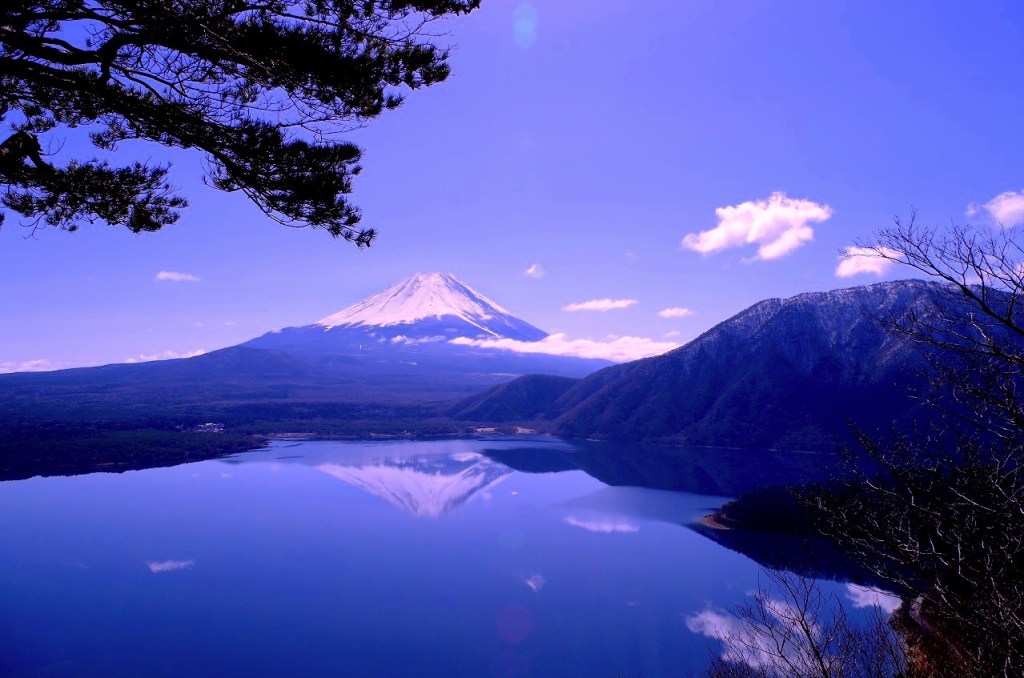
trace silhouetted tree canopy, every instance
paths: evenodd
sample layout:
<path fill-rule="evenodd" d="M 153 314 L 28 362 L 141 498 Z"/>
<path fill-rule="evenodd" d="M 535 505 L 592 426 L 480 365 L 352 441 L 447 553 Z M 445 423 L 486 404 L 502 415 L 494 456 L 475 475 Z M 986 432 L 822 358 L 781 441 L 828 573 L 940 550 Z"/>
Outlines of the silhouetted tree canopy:
<path fill-rule="evenodd" d="M 337 137 L 401 103 L 403 91 L 442 82 L 449 73 L 447 49 L 434 44 L 436 20 L 474 10 L 480 0 L 3 0 L 0 4 L 0 127 L 0 201 L 35 225 L 51 225 L 73 231 L 82 222 L 104 222 L 138 231 L 153 231 L 176 221 L 186 202 L 168 183 L 168 165 L 134 163 L 119 167 L 98 158 L 75 158 L 61 165 L 48 156 L 54 130 L 88 125 L 92 142 L 101 149 L 113 151 L 121 141 L 137 139 L 202 151 L 207 159 L 207 183 L 224 191 L 242 191 L 265 213 L 284 225 L 318 227 L 361 246 L 369 244 L 376 233 L 360 227 L 360 212 L 347 198 L 359 169 L 360 148 Z"/>

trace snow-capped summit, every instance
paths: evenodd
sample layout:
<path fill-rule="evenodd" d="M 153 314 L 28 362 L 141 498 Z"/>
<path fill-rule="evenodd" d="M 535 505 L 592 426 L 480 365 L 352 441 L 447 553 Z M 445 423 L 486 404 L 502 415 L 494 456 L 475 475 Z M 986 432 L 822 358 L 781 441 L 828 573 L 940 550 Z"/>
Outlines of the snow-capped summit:
<path fill-rule="evenodd" d="M 449 273 L 419 273 L 315 323 L 273 331 L 240 345 L 245 348 L 268 349 L 283 352 L 321 368 L 350 375 L 354 384 L 385 383 L 397 391 L 397 384 L 417 383 L 417 396 L 424 397 L 427 387 L 468 392 L 508 380 L 513 375 L 529 374 L 584 375 L 608 365 L 608 361 L 480 347 L 461 340 L 511 340 L 536 343 L 548 335 L 515 315 Z"/>
<path fill-rule="evenodd" d="M 475 338 L 511 338 L 526 341 L 538 340 L 546 336 L 544 332 L 515 317 L 507 310 L 467 285 L 450 273 L 418 273 L 366 299 L 318 321 L 315 325 L 330 330 L 337 328 L 388 328 L 409 338 L 421 338 L 432 335 L 449 337 L 460 336 Z"/>

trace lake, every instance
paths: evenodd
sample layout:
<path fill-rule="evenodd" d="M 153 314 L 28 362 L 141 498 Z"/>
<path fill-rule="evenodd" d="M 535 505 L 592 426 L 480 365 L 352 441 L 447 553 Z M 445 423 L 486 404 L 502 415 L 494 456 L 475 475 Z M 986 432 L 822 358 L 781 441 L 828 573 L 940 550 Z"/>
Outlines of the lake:
<path fill-rule="evenodd" d="M 727 500 L 721 494 L 616 486 L 643 483 L 732 491 L 754 481 L 736 469 L 780 473 L 780 462 L 739 463 L 741 452 L 688 451 L 690 464 L 637 461 L 638 449 L 579 445 L 543 438 L 357 442 L 277 441 L 268 448 L 223 459 L 134 472 L 0 482 L 0 675 L 27 676 L 419 676 L 678 676 L 703 668 L 714 642 L 706 622 L 745 600 L 763 579 L 756 563 L 705 538 L 688 526 Z M 866 605 L 863 590 L 828 582 L 824 586 L 858 610 Z"/>

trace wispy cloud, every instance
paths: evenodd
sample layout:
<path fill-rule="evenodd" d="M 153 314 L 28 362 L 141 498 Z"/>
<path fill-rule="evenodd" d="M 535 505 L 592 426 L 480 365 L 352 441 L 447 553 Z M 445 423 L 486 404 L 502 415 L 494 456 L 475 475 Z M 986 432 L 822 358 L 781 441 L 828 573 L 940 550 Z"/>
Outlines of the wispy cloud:
<path fill-rule="evenodd" d="M 627 308 L 638 303 L 636 299 L 617 299 L 603 298 L 590 300 L 583 302 L 569 304 L 563 307 L 563 311 L 571 312 L 584 311 L 590 311 L 605 312 L 610 310 L 623 309 Z"/>
<path fill-rule="evenodd" d="M 810 224 L 825 221 L 831 217 L 833 211 L 829 206 L 806 200 L 789 198 L 783 192 L 775 192 L 766 200 L 744 202 L 734 206 L 719 207 L 715 211 L 718 221 L 716 228 L 686 235 L 682 242 L 682 247 L 705 254 L 752 244 L 760 245 L 755 259 L 774 259 L 785 255 L 813 239 L 814 231 Z"/>
<path fill-rule="evenodd" d="M 442 342 L 448 339 L 442 335 L 429 336 L 416 338 L 411 338 L 404 335 L 397 335 L 389 339 L 391 343 L 407 345 L 415 345 Z"/>
<path fill-rule="evenodd" d="M 160 360 L 187 358 L 195 357 L 206 353 L 205 349 L 198 349 L 193 351 L 181 353 L 169 350 L 160 353 L 150 354 L 144 354 L 124 359 L 124 363 L 133 363 L 148 362 Z"/>
<path fill-rule="evenodd" d="M 967 207 L 967 216 L 975 216 L 979 215 L 986 216 L 997 224 L 1007 228 L 1024 225 L 1024 190 L 1019 191 L 1008 191 L 1000 194 L 983 204 L 972 204 Z"/>
<path fill-rule="evenodd" d="M 500 349 L 523 353 L 537 353 L 603 359 L 615 362 L 624 362 L 661 354 L 679 347 L 679 343 L 669 342 L 659 342 L 648 338 L 626 336 L 603 342 L 587 339 L 570 339 L 563 333 L 557 333 L 535 342 L 525 342 L 512 339 L 472 339 L 461 337 L 450 340 L 454 344 Z"/>
<path fill-rule="evenodd" d="M 678 318 L 687 317 L 693 315 L 693 311 L 691 309 L 683 307 L 672 307 L 666 308 L 658 312 L 658 316 L 669 319 L 672 318 Z"/>
<path fill-rule="evenodd" d="M 193 560 L 168 560 L 166 561 L 151 561 L 146 563 L 149 570 L 153 573 L 162 573 L 192 568 L 195 564 Z"/>
<path fill-rule="evenodd" d="M 845 249 L 839 258 L 839 263 L 835 271 L 835 276 L 844 278 L 862 274 L 883 275 L 896 263 L 886 257 L 898 257 L 898 252 L 884 247 L 879 251 L 866 247 L 852 246 Z"/>
<path fill-rule="evenodd" d="M 545 273 L 544 269 L 541 264 L 537 263 L 533 263 L 524 271 L 524 275 L 533 278 L 538 279 L 543 277 Z"/>
<path fill-rule="evenodd" d="M 35 359 L 24 361 L 6 361 L 0 362 L 0 373 L 30 372 L 55 370 L 68 366 L 64 363 L 56 363 L 52 361 L 44 359 Z"/>
<path fill-rule="evenodd" d="M 192 274 L 173 271 L 162 270 L 157 273 L 154 279 L 155 281 L 178 282 L 199 282 L 200 278 L 197 276 Z"/>

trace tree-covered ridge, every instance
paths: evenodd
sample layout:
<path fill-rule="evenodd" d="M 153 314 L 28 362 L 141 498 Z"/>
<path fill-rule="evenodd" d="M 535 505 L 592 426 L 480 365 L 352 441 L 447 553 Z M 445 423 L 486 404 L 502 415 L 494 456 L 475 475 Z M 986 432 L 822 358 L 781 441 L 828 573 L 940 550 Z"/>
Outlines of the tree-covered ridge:
<path fill-rule="evenodd" d="M 125 226 L 135 232 L 156 230 L 177 220 L 187 200 L 173 190 L 166 165 L 135 163 L 119 167 L 99 158 L 76 158 L 61 166 L 46 159 L 46 134 L 56 129 L 89 125 L 94 146 L 110 152 L 122 141 L 137 139 L 202 151 L 207 159 L 207 183 L 221 190 L 243 192 L 267 215 L 286 226 L 315 226 L 363 247 L 371 243 L 375 230 L 361 227 L 361 213 L 348 199 L 362 150 L 338 136 L 401 104 L 404 91 L 442 82 L 449 74 L 448 51 L 434 42 L 433 21 L 476 9 L 480 0 L 82 0 L 11 0 L 0 5 L 0 120 L 9 135 L 0 143 L 0 201 L 35 225 L 45 224 L 73 230 L 83 221 Z"/>

